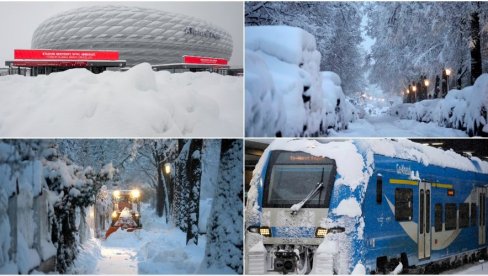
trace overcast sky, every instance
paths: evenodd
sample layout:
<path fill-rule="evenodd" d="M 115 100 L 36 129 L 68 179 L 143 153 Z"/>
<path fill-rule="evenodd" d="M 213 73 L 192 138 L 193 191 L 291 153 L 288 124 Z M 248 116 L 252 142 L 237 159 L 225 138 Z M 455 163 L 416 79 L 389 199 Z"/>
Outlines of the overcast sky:
<path fill-rule="evenodd" d="M 232 56 L 230 62 L 230 66 L 242 66 L 243 62 L 243 2 L 237 2 L 130 2 L 121 1 L 102 2 L 68 2 L 0 2 L 0 16 L 2 24 L 0 24 L 0 67 L 5 67 L 5 60 L 9 60 L 13 59 L 13 49 L 30 49 L 32 36 L 36 28 L 45 20 L 52 16 L 70 9 L 86 6 L 109 4 L 114 5 L 136 6 L 146 8 L 151 8 L 193 16 L 205 20 L 222 28 L 232 35 L 234 47 Z"/>

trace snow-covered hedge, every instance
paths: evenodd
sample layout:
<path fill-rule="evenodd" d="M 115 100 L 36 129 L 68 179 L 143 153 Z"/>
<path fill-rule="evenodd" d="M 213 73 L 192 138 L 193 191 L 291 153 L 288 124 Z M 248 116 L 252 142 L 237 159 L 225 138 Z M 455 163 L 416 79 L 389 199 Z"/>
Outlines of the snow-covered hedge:
<path fill-rule="evenodd" d="M 320 73 L 320 64 L 321 54 L 317 51 L 315 37 L 301 28 L 287 26 L 252 26 L 246 28 L 246 136 L 309 136 L 325 133 L 328 127 L 340 129 L 346 127 L 351 107 L 344 99 L 339 76 L 331 72 Z"/>
<path fill-rule="evenodd" d="M 42 264 L 51 260 L 51 268 L 62 273 L 69 267 L 77 254 L 78 246 L 86 233 L 85 208 L 94 203 L 96 193 L 102 182 L 107 180 L 114 175 L 106 171 L 97 174 L 90 167 L 83 168 L 73 163 L 58 152 L 57 145 L 46 140 L 39 141 L 29 140 L 6 140 L 0 142 L 0 228 L 3 232 L 0 236 L 0 274 L 30 273 Z M 16 240 L 15 244 L 10 242 Z"/>
<path fill-rule="evenodd" d="M 390 115 L 398 116 L 403 119 L 410 119 L 425 122 L 435 122 L 440 126 L 464 130 L 470 135 L 480 135 L 484 136 L 488 135 L 488 127 L 486 127 L 488 119 L 487 115 L 488 105 L 488 74 L 482 74 L 476 81 L 474 85 L 465 88 L 461 90 L 454 89 L 449 91 L 444 99 L 426 100 L 412 104 L 401 104 L 393 107 L 390 111 Z"/>

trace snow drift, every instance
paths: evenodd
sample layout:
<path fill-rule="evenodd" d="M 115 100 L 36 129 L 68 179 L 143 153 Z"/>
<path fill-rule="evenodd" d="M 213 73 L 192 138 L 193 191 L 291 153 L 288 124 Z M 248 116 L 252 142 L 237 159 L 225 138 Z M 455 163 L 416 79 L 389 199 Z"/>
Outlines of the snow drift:
<path fill-rule="evenodd" d="M 332 72 L 320 73 L 320 64 L 321 54 L 317 51 L 315 37 L 301 28 L 286 26 L 253 26 L 246 29 L 246 136 L 299 136 L 318 135 L 326 132 L 327 127 L 342 128 L 347 127 L 347 120 L 351 119 L 351 115 L 346 115 L 351 109 L 344 99 L 339 76 Z"/>
<path fill-rule="evenodd" d="M 473 86 L 468 86 L 461 90 L 454 89 L 449 91 L 444 99 L 426 100 L 412 104 L 401 104 L 393 107 L 390 111 L 390 115 L 398 116 L 403 119 L 411 119 L 423 122 L 436 122 L 439 126 L 460 129 L 467 132 L 470 136 L 477 135 L 488 136 L 488 127 L 486 127 L 488 116 L 487 112 L 488 108 L 488 74 L 482 74 L 476 81 Z"/>
<path fill-rule="evenodd" d="M 84 69 L 74 69 L 46 76 L 28 77 L 13 75 L 0 78 L 0 134 L 5 137 L 80 137 L 109 136 L 113 137 L 168 136 L 198 136 L 205 137 L 214 136 L 237 137 L 242 135 L 242 78 L 205 72 L 172 74 L 168 72 L 154 72 L 149 64 L 142 63 L 125 72 L 106 72 L 96 75 Z"/>

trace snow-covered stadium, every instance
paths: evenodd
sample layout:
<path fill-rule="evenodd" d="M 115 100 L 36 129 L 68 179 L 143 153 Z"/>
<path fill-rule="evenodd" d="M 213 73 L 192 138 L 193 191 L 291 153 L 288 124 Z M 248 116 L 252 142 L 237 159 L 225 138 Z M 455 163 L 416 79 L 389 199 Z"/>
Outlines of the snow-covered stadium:
<path fill-rule="evenodd" d="M 231 35 L 219 27 L 200 19 L 185 15 L 167 12 L 159 10 L 135 7 L 108 5 L 110 6 L 93 6 L 74 9 L 56 15 L 46 20 L 35 30 L 32 40 L 32 49 L 55 49 L 116 50 L 120 52 L 120 58 L 126 60 L 128 67 L 145 61 L 154 65 L 160 64 L 181 63 L 184 55 L 228 59 L 232 56 L 233 44 Z"/>

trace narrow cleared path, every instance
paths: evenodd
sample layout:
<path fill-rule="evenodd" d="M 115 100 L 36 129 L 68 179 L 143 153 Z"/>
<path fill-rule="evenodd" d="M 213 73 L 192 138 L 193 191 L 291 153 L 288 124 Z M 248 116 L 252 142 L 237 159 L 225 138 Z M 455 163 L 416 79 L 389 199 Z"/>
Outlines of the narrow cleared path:
<path fill-rule="evenodd" d="M 108 247 L 102 245 L 101 250 L 101 258 L 99 259 L 94 272 L 96 274 L 137 274 L 138 272 L 137 266 L 138 267 L 136 258 L 137 252 L 132 248 L 112 247 L 108 246 Z"/>

